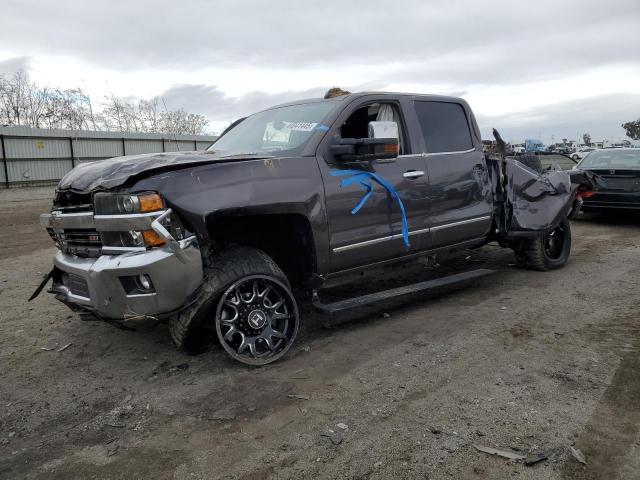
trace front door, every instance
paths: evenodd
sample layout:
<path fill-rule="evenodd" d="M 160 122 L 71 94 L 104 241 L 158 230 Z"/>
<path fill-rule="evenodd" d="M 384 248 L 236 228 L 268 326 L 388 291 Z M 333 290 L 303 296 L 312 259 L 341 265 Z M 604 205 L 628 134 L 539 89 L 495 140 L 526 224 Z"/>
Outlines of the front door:
<path fill-rule="evenodd" d="M 388 101 L 365 101 L 361 99 L 348 107 L 329 132 L 328 139 L 320 148 L 319 161 L 325 187 L 326 205 L 329 218 L 329 235 L 331 266 L 332 272 L 373 264 L 426 249 L 429 241 L 428 230 L 428 178 L 426 174 L 425 159 L 420 153 L 414 154 L 409 143 L 400 104 Z M 342 138 L 366 138 L 368 131 L 368 121 L 390 120 L 398 122 L 400 137 L 400 154 L 397 159 L 347 164 L 332 156 L 329 146 Z M 386 188 L 371 180 L 373 193 L 364 206 L 355 214 L 350 213 L 367 192 L 356 184 L 341 188 L 341 182 L 345 177 L 332 175 L 332 171 L 346 169 L 372 171 L 391 184 L 403 202 L 408 223 L 410 247 L 406 248 L 402 236 L 402 215 L 400 206 Z"/>

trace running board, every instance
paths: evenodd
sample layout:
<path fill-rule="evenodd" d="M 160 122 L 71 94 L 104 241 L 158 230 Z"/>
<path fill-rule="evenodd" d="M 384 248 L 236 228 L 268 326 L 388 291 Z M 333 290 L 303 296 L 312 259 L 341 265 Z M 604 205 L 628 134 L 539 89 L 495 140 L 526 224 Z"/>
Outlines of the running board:
<path fill-rule="evenodd" d="M 495 270 L 483 269 L 477 269 L 461 273 L 409 285 L 351 298 L 327 304 L 321 302 L 317 291 L 314 291 L 312 301 L 314 307 L 324 313 L 336 313 L 345 310 L 409 294 L 442 287 L 495 273 Z"/>

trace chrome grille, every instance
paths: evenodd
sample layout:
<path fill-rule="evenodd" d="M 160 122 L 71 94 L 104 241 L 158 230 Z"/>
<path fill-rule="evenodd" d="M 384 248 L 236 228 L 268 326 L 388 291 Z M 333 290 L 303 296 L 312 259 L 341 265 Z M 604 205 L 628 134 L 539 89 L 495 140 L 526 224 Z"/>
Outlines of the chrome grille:
<path fill-rule="evenodd" d="M 57 233 L 60 247 L 64 252 L 83 257 L 99 257 L 103 245 L 99 233 L 94 229 L 65 229 Z"/>

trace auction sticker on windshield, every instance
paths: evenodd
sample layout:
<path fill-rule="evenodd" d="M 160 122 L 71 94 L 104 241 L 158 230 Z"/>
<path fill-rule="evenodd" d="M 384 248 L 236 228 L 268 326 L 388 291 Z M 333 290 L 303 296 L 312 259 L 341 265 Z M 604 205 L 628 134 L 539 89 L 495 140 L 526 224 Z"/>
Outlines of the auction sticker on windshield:
<path fill-rule="evenodd" d="M 284 128 L 295 131 L 312 131 L 316 127 L 317 123 L 305 122 L 284 122 Z"/>

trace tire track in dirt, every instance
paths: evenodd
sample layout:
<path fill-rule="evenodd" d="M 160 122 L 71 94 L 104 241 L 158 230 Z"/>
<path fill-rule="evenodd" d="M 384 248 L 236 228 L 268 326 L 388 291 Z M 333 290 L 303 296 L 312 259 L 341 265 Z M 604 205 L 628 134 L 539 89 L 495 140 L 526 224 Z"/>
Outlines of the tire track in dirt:
<path fill-rule="evenodd" d="M 638 314 L 632 313 L 608 328 L 608 334 L 618 336 L 623 347 L 620 352 L 622 357 L 619 365 L 609 385 L 606 389 L 596 407 L 584 431 L 577 440 L 576 445 L 587 456 L 587 466 L 583 465 L 571 458 L 563 465 L 562 478 L 569 480 L 614 479 L 619 477 L 619 469 L 624 463 L 625 458 L 633 447 L 640 430 L 640 326 Z"/>

